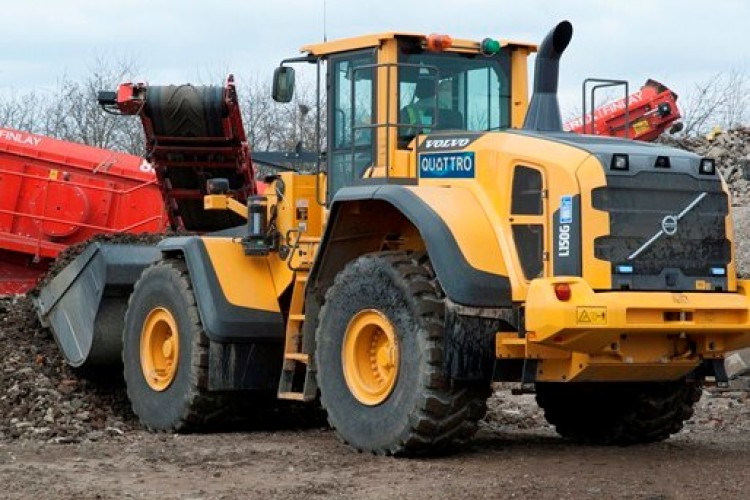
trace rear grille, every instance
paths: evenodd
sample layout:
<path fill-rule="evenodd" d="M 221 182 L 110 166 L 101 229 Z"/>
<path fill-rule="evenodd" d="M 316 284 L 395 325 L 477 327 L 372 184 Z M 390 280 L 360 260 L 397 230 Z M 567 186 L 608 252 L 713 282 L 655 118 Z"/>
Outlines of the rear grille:
<path fill-rule="evenodd" d="M 594 208 L 608 212 L 610 219 L 610 235 L 597 238 L 594 243 L 596 258 L 612 262 L 613 284 L 615 288 L 628 288 L 644 290 L 663 289 L 726 289 L 725 269 L 731 258 L 730 245 L 725 233 L 725 218 L 728 213 L 728 200 L 717 178 L 704 179 L 684 173 L 668 172 L 642 172 L 631 176 L 608 176 L 608 186 L 593 190 L 592 199 Z M 692 204 L 694 205 L 674 224 L 674 220 Z M 648 241 L 661 231 L 661 235 L 648 245 Z M 695 203 L 702 193 L 706 194 Z"/>

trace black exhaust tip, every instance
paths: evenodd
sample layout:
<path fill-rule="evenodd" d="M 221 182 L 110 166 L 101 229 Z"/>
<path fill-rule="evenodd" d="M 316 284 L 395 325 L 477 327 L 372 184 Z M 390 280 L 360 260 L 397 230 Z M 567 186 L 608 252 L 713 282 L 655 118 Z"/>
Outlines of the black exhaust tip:
<path fill-rule="evenodd" d="M 559 23 L 547 36 L 547 38 L 552 37 L 551 46 L 558 55 L 558 57 L 562 54 L 569 44 L 572 38 L 573 30 L 573 25 L 568 21 L 566 20 Z"/>
<path fill-rule="evenodd" d="M 538 131 L 562 131 L 562 120 L 557 95 L 559 75 L 559 60 L 562 54 L 568 46 L 572 38 L 573 30 L 572 24 L 567 20 L 561 22 L 552 30 L 546 36 L 540 45 L 536 57 L 533 93 L 522 129 Z"/>

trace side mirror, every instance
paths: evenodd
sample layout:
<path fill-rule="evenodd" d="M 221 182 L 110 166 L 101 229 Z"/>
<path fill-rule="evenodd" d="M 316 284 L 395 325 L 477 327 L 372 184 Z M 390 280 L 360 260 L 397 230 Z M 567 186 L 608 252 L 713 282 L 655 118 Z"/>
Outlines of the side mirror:
<path fill-rule="evenodd" d="M 293 68 L 285 66 L 280 66 L 275 69 L 273 78 L 272 97 L 274 101 L 284 103 L 290 102 L 294 94 L 295 72 Z"/>

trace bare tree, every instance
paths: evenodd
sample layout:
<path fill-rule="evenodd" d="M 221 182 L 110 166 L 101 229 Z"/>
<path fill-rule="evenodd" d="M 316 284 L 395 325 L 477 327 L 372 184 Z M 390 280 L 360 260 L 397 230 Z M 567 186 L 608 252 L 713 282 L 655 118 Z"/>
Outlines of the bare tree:
<path fill-rule="evenodd" d="M 98 90 L 113 89 L 135 72 L 136 65 L 134 61 L 123 59 L 117 60 L 98 57 L 94 62 L 88 76 L 81 80 L 76 80 L 64 75 L 59 80 L 53 93 L 43 95 L 33 92 L 12 95 L 9 99 L 5 99 L 0 106 L 0 125 L 31 132 L 73 142 L 77 142 L 108 149 L 118 150 L 138 154 L 142 153 L 144 144 L 142 131 L 136 119 L 119 117 L 104 113 L 98 105 L 96 98 Z"/>
<path fill-rule="evenodd" d="M 64 74 L 58 81 L 55 90 L 47 94 L 34 93 L 14 94 L 0 103 L 0 126 L 28 131 L 64 140 L 142 155 L 145 143 L 141 124 L 137 117 L 108 115 L 99 107 L 96 99 L 98 91 L 115 89 L 119 83 L 129 80 L 137 73 L 137 64 L 132 60 L 110 58 L 99 56 L 94 61 L 87 76 L 76 80 Z M 300 78 L 293 102 L 281 105 L 271 100 L 271 80 L 256 78 L 246 80 L 238 79 L 238 95 L 251 149 L 258 151 L 292 151 L 299 143 L 304 150 L 316 150 L 316 125 L 318 104 L 324 110 L 325 102 L 317 103 L 315 85 Z M 321 137 L 325 136 L 325 113 L 321 111 Z"/>
<path fill-rule="evenodd" d="M 239 87 L 240 103 L 251 149 L 257 151 L 292 151 L 300 142 L 303 149 L 316 150 L 315 137 L 318 103 L 316 101 L 316 86 L 303 80 L 299 81 L 292 102 L 284 104 L 274 102 L 271 98 L 271 80 L 263 80 L 256 77 Z M 323 95 L 321 101 L 321 137 L 325 136 L 325 103 Z"/>
<path fill-rule="evenodd" d="M 735 128 L 739 126 L 748 124 L 748 119 L 750 119 L 750 82 L 746 73 L 738 68 L 733 68 L 726 76 L 726 101 L 723 114 L 723 126 L 728 129 Z"/>
<path fill-rule="evenodd" d="M 54 128 L 48 132 L 59 138 L 109 149 L 123 150 L 133 153 L 141 153 L 143 146 L 140 124 L 136 120 L 115 116 L 102 112 L 96 100 L 98 91 L 102 90 L 115 89 L 118 84 L 128 79 L 135 73 L 136 65 L 134 61 L 123 59 L 112 61 L 99 56 L 94 62 L 87 78 L 82 81 L 75 81 L 68 78 L 62 80 L 59 85 L 59 100 L 50 114 Z"/>
<path fill-rule="evenodd" d="M 34 92 L 30 92 L 25 94 L 14 93 L 0 102 L 0 126 L 20 130 L 33 131 L 43 115 L 43 111 L 45 107 L 40 95 Z"/>
<path fill-rule="evenodd" d="M 702 135 L 716 125 L 727 130 L 747 123 L 750 116 L 750 83 L 745 72 L 736 68 L 726 73 L 719 73 L 703 82 L 695 84 L 694 89 L 680 101 L 682 111 L 684 127 L 681 135 L 685 136 Z"/>

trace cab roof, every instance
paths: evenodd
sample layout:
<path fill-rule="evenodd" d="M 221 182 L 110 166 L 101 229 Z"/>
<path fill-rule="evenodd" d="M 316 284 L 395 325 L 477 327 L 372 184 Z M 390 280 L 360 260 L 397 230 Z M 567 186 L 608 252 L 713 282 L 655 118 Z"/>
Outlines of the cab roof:
<path fill-rule="evenodd" d="M 324 56 L 341 52 L 374 47 L 378 47 L 388 40 L 398 38 L 413 38 L 426 40 L 428 35 L 411 32 L 385 32 L 340 39 L 321 43 L 302 46 L 301 51 L 314 56 Z M 453 44 L 447 51 L 476 53 L 480 52 L 480 41 L 453 38 Z M 537 44 L 500 39 L 501 47 L 514 47 L 525 48 L 530 52 L 536 52 Z"/>

